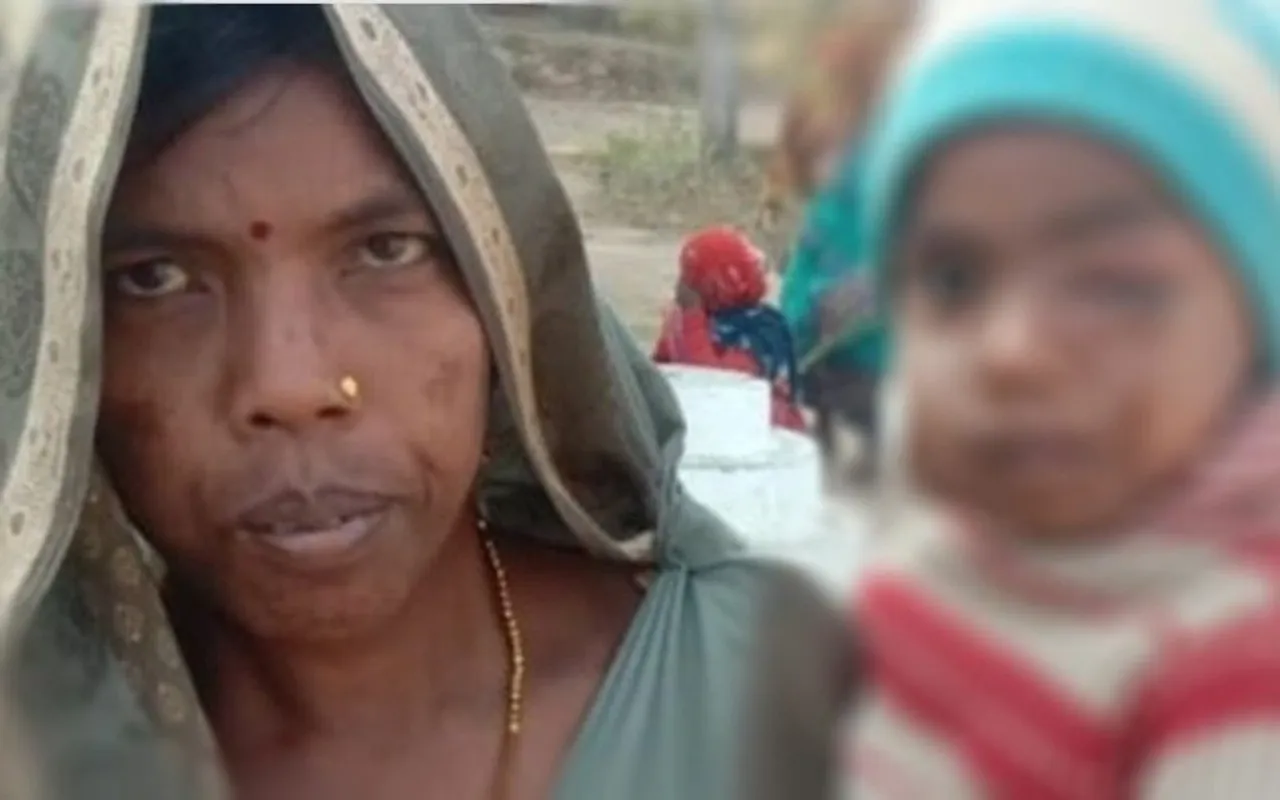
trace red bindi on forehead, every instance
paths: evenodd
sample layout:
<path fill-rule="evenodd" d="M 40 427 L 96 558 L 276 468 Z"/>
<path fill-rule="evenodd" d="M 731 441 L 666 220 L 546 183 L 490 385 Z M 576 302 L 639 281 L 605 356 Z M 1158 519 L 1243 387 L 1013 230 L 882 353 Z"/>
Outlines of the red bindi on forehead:
<path fill-rule="evenodd" d="M 271 224 L 265 221 L 258 220 L 251 223 L 249 230 L 249 234 L 251 238 L 258 241 L 262 241 L 268 239 L 271 235 L 273 231 Z"/>

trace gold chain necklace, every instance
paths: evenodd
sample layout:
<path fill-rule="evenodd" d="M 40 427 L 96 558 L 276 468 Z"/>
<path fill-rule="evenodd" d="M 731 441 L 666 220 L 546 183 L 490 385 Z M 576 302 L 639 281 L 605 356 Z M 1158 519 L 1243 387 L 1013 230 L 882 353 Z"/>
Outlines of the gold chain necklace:
<path fill-rule="evenodd" d="M 482 522 L 480 526 L 488 562 L 494 577 L 495 592 L 509 653 L 506 720 L 498 770 L 495 797 L 504 798 L 509 795 L 511 774 L 517 740 L 521 732 L 523 717 L 523 694 L 525 670 L 525 658 L 522 633 L 512 600 L 506 571 L 496 544 L 486 533 L 487 526 Z"/>

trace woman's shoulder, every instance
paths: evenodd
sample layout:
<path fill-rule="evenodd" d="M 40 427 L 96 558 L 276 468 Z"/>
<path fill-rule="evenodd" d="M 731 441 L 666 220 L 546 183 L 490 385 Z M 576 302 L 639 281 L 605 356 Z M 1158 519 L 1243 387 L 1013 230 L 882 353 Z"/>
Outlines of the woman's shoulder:
<path fill-rule="evenodd" d="M 824 590 L 792 569 L 766 575 L 757 631 L 751 642 L 745 704 L 741 712 L 742 756 L 739 773 L 741 783 L 735 796 L 743 800 L 778 800 L 794 797 L 834 797 L 840 784 L 838 734 L 856 696 L 860 658 L 852 621 Z"/>
<path fill-rule="evenodd" d="M 779 755 L 809 766 L 826 751 L 831 719 L 846 707 L 852 650 L 841 615 L 833 604 L 799 572 L 784 565 L 746 558 L 732 558 L 696 568 L 667 567 L 653 574 L 644 599 L 605 682 L 594 714 L 585 728 L 561 798 L 599 796 L 606 786 L 610 797 L 644 798 L 742 797 L 743 759 L 765 758 L 752 766 L 792 778 L 792 771 L 783 772 Z M 809 734 L 785 748 L 783 738 L 802 728 Z M 620 758 L 618 753 L 662 754 L 653 758 Z M 610 765 L 602 774 L 598 764 Z"/>
<path fill-rule="evenodd" d="M 742 674 L 749 683 L 790 683 L 801 673 L 821 674 L 825 683 L 840 684 L 852 671 L 854 645 L 850 620 L 835 598 L 797 567 L 762 558 L 740 557 L 709 567 L 688 571 L 687 575 L 659 577 L 650 591 L 673 591 L 679 596 L 649 598 L 670 613 L 669 624 L 695 633 L 700 646 L 691 650 L 696 665 L 712 671 L 723 671 L 725 662 L 748 667 Z M 668 589 L 658 585 L 673 577 Z"/>
<path fill-rule="evenodd" d="M 751 666 L 750 677 L 756 695 L 767 694 L 809 692 L 817 688 L 815 680 L 831 692 L 843 694 L 852 686 L 857 650 L 852 617 L 835 596 L 798 567 L 759 559 L 745 559 L 733 564 L 720 579 L 736 585 L 744 595 L 740 602 L 744 626 L 743 653 Z"/>
<path fill-rule="evenodd" d="M 822 587 L 800 567 L 770 558 L 742 555 L 724 561 L 713 566 L 691 571 L 689 582 L 692 591 L 729 604 L 725 611 L 735 611 L 745 618 L 774 617 L 780 614 L 794 614 L 801 618 L 831 621 L 842 616 L 836 597 Z"/>

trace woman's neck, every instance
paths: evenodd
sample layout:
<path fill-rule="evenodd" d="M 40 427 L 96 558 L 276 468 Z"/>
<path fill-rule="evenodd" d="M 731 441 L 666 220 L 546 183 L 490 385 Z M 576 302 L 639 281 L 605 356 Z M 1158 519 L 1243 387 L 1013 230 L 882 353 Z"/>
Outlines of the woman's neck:
<path fill-rule="evenodd" d="M 483 545 L 473 522 L 452 533 L 398 615 L 357 638 L 322 643 L 257 639 L 220 614 L 192 612 L 180 629 L 193 662 L 207 713 L 228 757 L 235 759 L 237 751 L 251 757 L 320 740 L 360 740 L 365 748 L 402 740 L 407 732 L 440 722 L 452 714 L 501 718 L 508 656 Z"/>

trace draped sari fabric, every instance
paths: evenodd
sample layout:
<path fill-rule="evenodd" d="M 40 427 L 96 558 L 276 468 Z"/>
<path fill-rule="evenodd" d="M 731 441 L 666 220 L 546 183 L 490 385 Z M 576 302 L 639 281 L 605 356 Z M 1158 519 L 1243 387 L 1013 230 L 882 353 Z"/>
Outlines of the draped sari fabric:
<path fill-rule="evenodd" d="M 592 290 L 578 224 L 510 79 L 464 8 L 344 5 L 324 9 L 354 82 L 440 219 L 482 318 L 498 371 L 479 497 L 495 527 L 648 569 L 646 596 L 563 768 L 561 798 L 728 798 L 749 647 L 761 598 L 777 572 L 742 557 L 741 546 L 719 519 L 685 495 L 675 478 L 684 428 L 670 389 Z M 10 104 L 12 122 L 0 141 L 0 615 L 11 683 L 59 798 L 205 798 L 225 793 L 218 755 L 159 596 L 162 571 L 95 464 L 93 445 L 100 362 L 99 235 L 137 94 L 148 27 L 148 9 L 120 3 L 59 8 L 39 24 Z"/>

